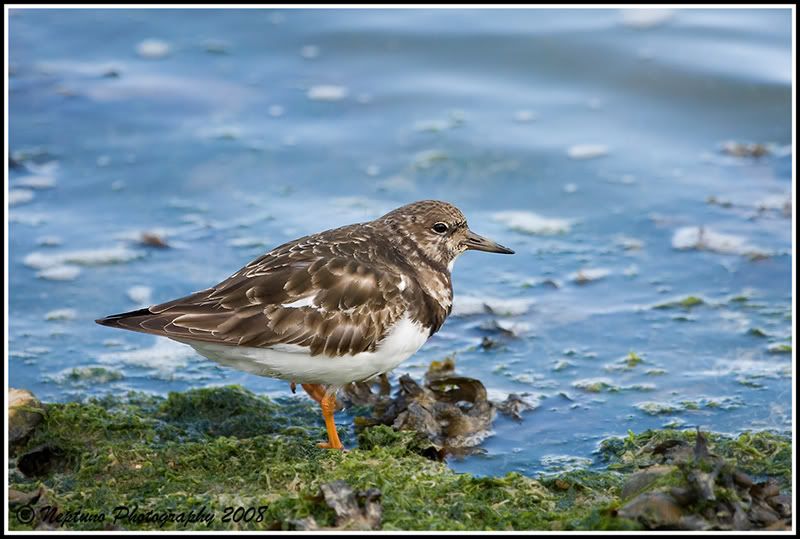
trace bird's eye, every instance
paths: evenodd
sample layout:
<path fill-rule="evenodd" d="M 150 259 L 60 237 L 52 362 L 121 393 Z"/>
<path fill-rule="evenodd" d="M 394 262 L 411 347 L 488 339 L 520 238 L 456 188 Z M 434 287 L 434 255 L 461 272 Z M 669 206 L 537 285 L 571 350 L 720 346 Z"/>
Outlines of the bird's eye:
<path fill-rule="evenodd" d="M 447 224 L 442 222 L 438 222 L 433 225 L 432 229 L 435 233 L 439 234 L 443 234 L 447 232 L 448 228 Z"/>

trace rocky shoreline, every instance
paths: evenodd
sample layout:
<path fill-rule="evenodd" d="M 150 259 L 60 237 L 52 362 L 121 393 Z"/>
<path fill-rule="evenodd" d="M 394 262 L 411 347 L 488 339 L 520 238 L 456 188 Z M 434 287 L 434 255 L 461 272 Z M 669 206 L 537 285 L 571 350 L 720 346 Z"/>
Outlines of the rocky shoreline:
<path fill-rule="evenodd" d="M 472 410 L 502 409 L 503 403 L 476 405 L 482 394 L 471 382 L 443 385 L 441 371 L 423 386 L 405 379 L 394 398 L 355 389 L 348 398 L 370 408 L 373 416 L 357 421 L 358 435 L 339 427 L 348 452 L 319 450 L 314 443 L 324 435 L 317 410 L 303 397 L 272 400 L 236 386 L 197 389 L 159 397 L 136 393 L 81 402 L 41 404 L 29 393 L 11 389 L 9 419 L 9 527 L 13 530 L 300 530 L 323 529 L 443 530 L 520 530 L 679 529 L 688 530 L 791 529 L 791 438 L 767 432 L 744 433 L 735 438 L 689 430 L 657 430 L 606 440 L 599 451 L 605 467 L 530 478 L 513 472 L 501 477 L 477 477 L 453 472 L 442 460 L 448 432 L 412 428 L 430 423 L 439 413 L 459 419 L 455 403 L 473 397 Z M 467 410 L 464 425 L 485 423 Z M 514 400 L 504 404 L 519 413 Z M 464 440 L 461 431 L 451 439 Z"/>

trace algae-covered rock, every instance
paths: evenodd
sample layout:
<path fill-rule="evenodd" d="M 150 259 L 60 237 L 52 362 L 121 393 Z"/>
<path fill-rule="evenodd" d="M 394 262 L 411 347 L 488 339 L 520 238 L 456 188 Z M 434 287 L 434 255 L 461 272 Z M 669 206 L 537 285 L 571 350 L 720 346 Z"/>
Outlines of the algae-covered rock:
<path fill-rule="evenodd" d="M 688 296 L 659 304 L 658 304 L 653 307 L 655 309 L 667 309 L 682 308 L 688 310 L 700 305 L 702 305 L 706 303 L 703 298 L 695 296 Z"/>
<path fill-rule="evenodd" d="M 726 141 L 720 144 L 720 148 L 723 153 L 736 157 L 740 157 L 759 158 L 770 154 L 771 153 L 769 145 L 764 143 L 752 143 L 732 141 Z"/>
<path fill-rule="evenodd" d="M 510 393 L 505 400 L 495 403 L 497 410 L 517 421 L 521 421 L 523 419 L 522 414 L 523 412 L 533 410 L 537 406 L 527 401 L 521 396 L 515 393 Z"/>
<path fill-rule="evenodd" d="M 313 516 L 291 521 L 291 525 L 294 530 L 308 531 L 327 530 L 371 530 L 380 528 L 382 508 L 380 502 L 381 494 L 379 490 L 374 488 L 361 492 L 355 492 L 346 481 L 339 480 L 320 485 L 320 494 L 316 499 L 321 500 L 336 513 L 335 527 L 321 527 Z"/>
<path fill-rule="evenodd" d="M 44 419 L 21 449 L 19 458 L 9 461 L 9 525 L 12 530 L 242 530 L 261 531 L 303 529 L 460 530 L 585 530 L 644 529 L 656 522 L 665 527 L 685 529 L 784 529 L 791 518 L 791 442 L 785 437 L 755 433 L 735 439 L 709 435 L 706 449 L 697 446 L 697 432 L 653 431 L 606 443 L 601 448 L 611 469 L 584 469 L 534 478 L 513 472 L 501 477 L 477 477 L 450 469 L 425 434 L 382 425 L 361 429 L 356 440 L 349 428 L 340 430 L 349 452 L 320 450 L 313 444 L 325 431 L 314 403 L 305 398 L 269 399 L 233 385 L 174 393 L 165 398 L 137 393 L 82 402 L 44 404 Z M 702 502 L 697 483 L 688 478 L 695 469 L 713 476 L 713 501 Z M 473 386 L 439 387 L 447 399 L 481 392 Z M 650 479 L 631 478 L 653 466 Z"/>
<path fill-rule="evenodd" d="M 781 488 L 789 488 L 792 483 L 792 454 L 791 439 L 786 436 L 767 431 L 745 432 L 736 437 L 730 437 L 712 433 L 703 433 L 716 454 L 725 459 L 736 463 L 739 471 L 752 476 L 768 476 L 776 479 Z M 600 456 L 610 469 L 622 472 L 630 472 L 655 464 L 674 464 L 685 461 L 693 456 L 697 433 L 693 430 L 665 430 L 649 430 L 639 434 L 632 433 L 624 438 L 610 438 L 603 441 L 600 446 Z"/>
<path fill-rule="evenodd" d="M 356 429 L 379 425 L 390 425 L 399 430 L 414 431 L 424 435 L 436 446 L 446 453 L 460 453 L 476 446 L 490 434 L 492 422 L 496 414 L 497 404 L 489 400 L 484 386 L 478 379 L 455 375 L 455 365 L 452 357 L 440 362 L 432 361 L 422 386 L 406 374 L 399 378 L 396 394 L 392 397 L 388 380 L 382 378 L 375 383 L 379 385 L 378 393 L 371 391 L 374 384 L 364 383 L 350 384 L 344 388 L 343 400 L 348 406 L 370 404 L 370 416 L 356 417 Z M 501 405 L 503 410 L 521 419 L 521 413 L 526 407 L 524 402 L 512 402 Z"/>
<path fill-rule="evenodd" d="M 622 488 L 621 495 L 622 499 L 627 499 L 643 490 L 659 480 L 674 474 L 678 471 L 677 467 L 668 465 L 655 465 L 637 472 L 629 477 Z"/>
<path fill-rule="evenodd" d="M 382 508 L 380 503 L 381 493 L 376 487 L 362 492 L 355 492 L 344 480 L 339 480 L 321 485 L 320 489 L 325 502 L 336 514 L 336 528 L 368 530 L 380 528 Z"/>
<path fill-rule="evenodd" d="M 682 511 L 676 500 L 669 495 L 659 492 L 648 492 L 637 497 L 619 510 L 618 515 L 624 518 L 640 521 L 645 527 L 653 529 L 663 528 L 676 529 L 683 515 Z"/>
<path fill-rule="evenodd" d="M 235 386 L 174 393 L 165 399 L 136 393 L 117 398 L 93 399 L 83 403 L 47 403 L 45 420 L 21 451 L 30 462 L 23 465 L 28 475 L 14 469 L 9 487 L 24 494 L 43 486 L 47 489 L 47 504 L 66 520 L 40 514 L 44 507 L 35 506 L 36 518 L 27 523 L 11 517 L 11 529 L 28 530 L 43 526 L 71 530 L 206 530 L 258 530 L 350 528 L 413 529 L 543 529 L 554 517 L 555 497 L 535 479 L 515 474 L 490 479 L 455 473 L 443 463 L 421 455 L 431 442 L 413 432 L 398 432 L 385 425 L 361 432 L 358 446 L 346 452 L 332 452 L 317 448 L 314 443 L 325 430 L 311 400 L 296 398 L 274 401 Z M 343 480 L 351 491 L 338 506 L 331 500 Z M 346 431 L 342 437 L 349 446 L 355 441 Z M 71 518 L 80 513 L 102 518 Z"/>
<path fill-rule="evenodd" d="M 762 529 L 782 523 L 789 527 L 791 523 L 791 512 L 788 494 L 781 498 L 779 482 L 774 479 L 756 483 L 744 470 L 737 468 L 738 462 L 727 459 L 712 451 L 707 436 L 699 431 L 694 436 L 694 446 L 691 451 L 687 450 L 689 445 L 685 439 L 663 439 L 654 435 L 635 452 L 626 451 L 621 456 L 645 468 L 630 476 L 620 494 L 625 503 L 618 512 L 618 516 L 637 521 L 648 529 L 737 530 Z M 742 450 L 743 443 L 738 448 L 730 443 L 721 445 L 722 450 Z M 637 440 L 632 436 L 622 445 L 634 445 Z M 648 453 L 653 459 L 648 461 L 641 458 Z M 655 464 L 660 460 L 671 464 Z M 619 453 L 619 444 L 612 451 Z"/>
<path fill-rule="evenodd" d="M 19 389 L 9 388 L 8 395 L 8 436 L 9 452 L 11 456 L 15 455 L 20 447 L 23 446 L 34 430 L 43 419 L 43 409 L 41 404 L 31 392 Z"/>

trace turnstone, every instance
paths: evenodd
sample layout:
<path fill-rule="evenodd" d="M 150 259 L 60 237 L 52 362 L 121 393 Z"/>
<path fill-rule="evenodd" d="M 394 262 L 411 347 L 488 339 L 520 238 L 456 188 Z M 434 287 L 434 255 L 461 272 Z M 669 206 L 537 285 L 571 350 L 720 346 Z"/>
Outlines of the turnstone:
<path fill-rule="evenodd" d="M 452 308 L 451 272 L 455 259 L 468 249 L 513 255 L 513 251 L 470 231 L 462 212 L 447 202 L 424 200 L 400 207 L 375 220 L 329 230 L 290 241 L 257 258 L 219 284 L 187 296 L 139 310 L 113 315 L 97 320 L 102 325 L 163 336 L 192 346 L 198 353 L 221 364 L 261 376 L 272 377 L 299 384 L 321 407 L 329 440 L 320 447 L 342 449 L 334 421 L 337 389 L 348 383 L 369 380 L 391 370 L 413 354 L 441 327 Z"/>

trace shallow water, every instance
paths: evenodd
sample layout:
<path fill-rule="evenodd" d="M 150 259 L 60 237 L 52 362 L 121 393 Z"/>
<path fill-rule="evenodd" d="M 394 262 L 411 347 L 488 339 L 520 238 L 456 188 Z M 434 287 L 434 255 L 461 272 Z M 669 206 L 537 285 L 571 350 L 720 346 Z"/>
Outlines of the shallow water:
<path fill-rule="evenodd" d="M 469 252 L 454 268 L 456 309 L 444 328 L 394 374 L 422 375 L 428 362 L 454 353 L 459 373 L 483 380 L 493 398 L 521 392 L 535 407 L 520 424 L 500 416 L 482 454 L 451 462 L 456 469 L 483 474 L 553 471 L 587 463 L 602 438 L 669 424 L 732 433 L 748 429 L 791 430 L 792 323 L 791 302 L 791 11 L 738 9 L 645 12 L 610 10 L 316 10 L 12 10 L 10 18 L 10 137 L 9 382 L 48 400 L 62 401 L 131 389 L 160 392 L 235 382 L 259 392 L 284 396 L 287 384 L 224 369 L 167 340 L 99 327 L 93 319 L 184 295 L 217 282 L 272 246 L 318 230 L 373 218 L 408 201 L 435 197 L 453 202 L 465 212 L 473 229 L 517 250 L 513 257 Z M 766 156 L 733 155 L 726 141 L 766 144 Z M 137 242 L 142 231 L 156 231 L 173 247 L 160 250 Z M 73 367 L 103 366 L 89 375 L 68 376 Z M 488 350 L 478 346 L 487 335 L 497 344 Z"/>

